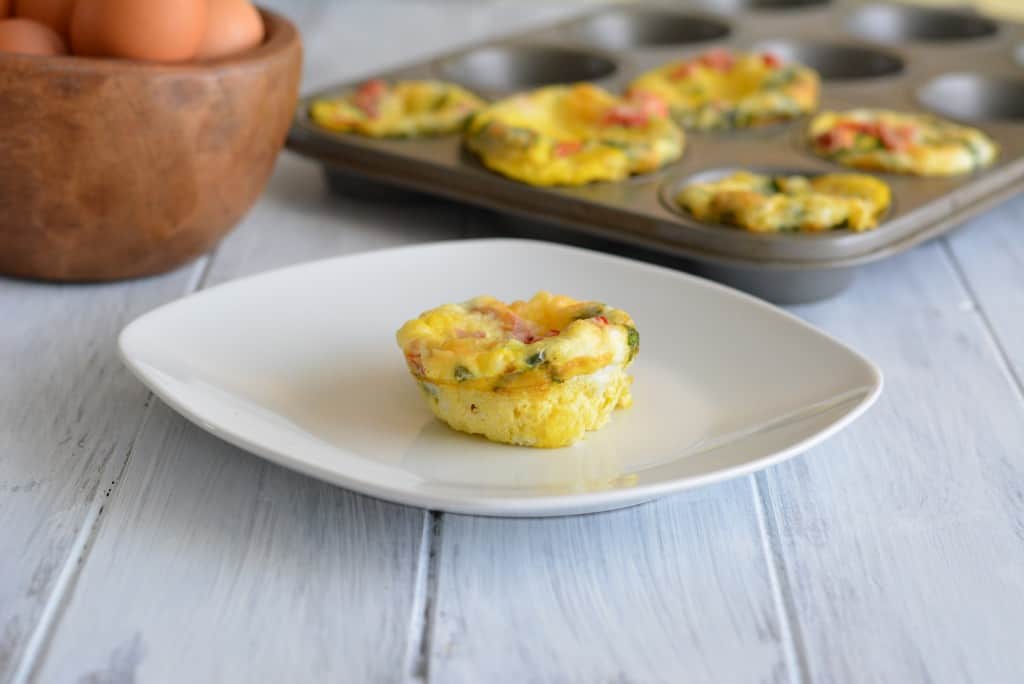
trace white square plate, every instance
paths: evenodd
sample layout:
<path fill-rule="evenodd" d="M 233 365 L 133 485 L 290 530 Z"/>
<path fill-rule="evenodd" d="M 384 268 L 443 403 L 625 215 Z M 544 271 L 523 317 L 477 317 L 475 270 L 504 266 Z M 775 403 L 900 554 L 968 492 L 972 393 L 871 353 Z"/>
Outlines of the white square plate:
<path fill-rule="evenodd" d="M 213 434 L 276 463 L 365 494 L 405 504 L 461 513 L 514 516 L 577 514 L 617 508 L 754 471 L 799 453 L 843 428 L 875 401 L 883 385 L 879 370 L 857 353 L 785 312 L 737 291 L 668 269 L 575 248 L 525 240 L 478 240 L 434 244 L 367 253 L 295 266 L 218 286 L 152 311 L 130 324 L 120 336 L 121 353 L 128 367 L 168 405 Z M 641 334 L 641 351 L 634 365 L 634 407 L 616 412 L 609 425 L 572 447 L 544 451 L 498 444 L 451 430 L 431 416 L 406 368 L 393 334 L 403 322 L 436 305 L 487 293 L 506 300 L 527 298 L 540 289 L 608 303 L 631 313 Z"/>

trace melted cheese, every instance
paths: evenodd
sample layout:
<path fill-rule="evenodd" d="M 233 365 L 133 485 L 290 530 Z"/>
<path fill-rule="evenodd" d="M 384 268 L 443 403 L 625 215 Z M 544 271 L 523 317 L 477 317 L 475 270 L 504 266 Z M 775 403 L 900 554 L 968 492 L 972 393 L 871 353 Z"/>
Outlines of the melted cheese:
<path fill-rule="evenodd" d="M 998 147 L 992 139 L 980 130 L 929 115 L 874 109 L 857 109 L 844 112 L 822 112 L 811 121 L 808 130 L 810 144 L 816 153 L 847 166 L 867 170 L 928 176 L 946 176 L 964 174 L 992 164 L 998 156 Z"/>
<path fill-rule="evenodd" d="M 657 98 L 647 97 L 622 100 L 589 83 L 570 86 L 552 86 L 514 96 L 483 109 L 471 120 L 465 141 L 487 167 L 511 178 L 538 186 L 580 185 L 596 181 L 620 180 L 632 174 L 649 172 L 682 155 L 684 135 L 668 118 L 665 104 Z"/>
<path fill-rule="evenodd" d="M 462 128 L 470 116 L 485 103 L 477 96 L 456 85 L 437 81 L 400 81 L 390 85 L 380 79 L 363 83 L 359 88 L 337 97 L 316 99 L 311 105 L 310 116 L 318 125 L 336 132 L 350 132 L 372 137 L 405 137 L 439 135 L 456 132 Z"/>
<path fill-rule="evenodd" d="M 639 340 L 633 321 L 626 313 L 596 302 L 585 302 L 541 292 L 528 301 L 520 301 L 507 305 L 492 297 L 482 296 L 461 304 L 447 304 L 428 311 L 405 323 L 397 334 L 397 340 L 405 355 L 410 371 L 418 378 L 442 385 L 456 385 L 477 389 L 508 389 L 543 386 L 594 372 L 612 364 L 628 364 L 636 353 Z"/>
<path fill-rule="evenodd" d="M 856 231 L 874 229 L 891 203 L 891 190 L 883 181 L 861 174 L 826 174 L 809 178 L 802 176 L 773 177 L 741 171 L 717 181 L 691 184 L 685 187 L 676 198 L 678 203 L 700 221 L 712 223 L 729 224 L 754 232 L 804 231 L 817 232 L 843 227 Z"/>
<path fill-rule="evenodd" d="M 734 53 L 721 49 L 709 51 L 692 59 L 674 61 L 644 74 L 630 84 L 629 91 L 651 93 L 664 99 L 671 106 L 672 115 L 683 127 L 698 129 L 726 129 L 759 126 L 796 117 L 816 109 L 821 80 L 815 71 L 800 65 L 783 65 L 771 55 L 754 53 Z"/>

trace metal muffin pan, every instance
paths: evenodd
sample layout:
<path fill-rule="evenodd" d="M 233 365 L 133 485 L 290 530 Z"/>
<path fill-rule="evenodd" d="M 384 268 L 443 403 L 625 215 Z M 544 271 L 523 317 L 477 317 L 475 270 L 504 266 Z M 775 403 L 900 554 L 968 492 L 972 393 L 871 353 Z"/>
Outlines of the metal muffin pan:
<path fill-rule="evenodd" d="M 880 228 L 862 233 L 840 230 L 822 234 L 759 234 L 697 223 L 671 204 L 671 195 L 688 180 L 739 167 L 822 173 L 846 168 L 812 155 L 805 142 L 807 118 L 760 129 L 721 133 L 688 132 L 684 157 L 656 172 L 615 183 L 600 183 L 574 188 L 535 188 L 505 178 L 484 168 L 463 146 L 459 135 L 428 139 L 372 139 L 326 131 L 308 119 L 310 100 L 343 91 L 357 83 L 340 84 L 302 99 L 288 141 L 290 148 L 324 163 L 335 181 L 352 175 L 550 223 L 657 254 L 682 258 L 681 264 L 778 302 L 792 303 L 829 297 L 847 287 L 859 265 L 895 254 L 943 233 L 1024 188 L 1024 73 L 1014 54 L 1024 40 L 1023 25 L 987 19 L 973 13 L 857 0 L 697 0 L 685 5 L 612 5 L 526 33 L 473 45 L 409 66 L 366 77 L 454 80 L 491 99 L 552 83 L 590 81 L 617 93 L 639 74 L 673 59 L 694 55 L 712 47 L 766 50 L 816 68 L 823 76 L 820 109 L 878 107 L 935 113 L 982 128 L 999 143 L 1002 155 L 994 166 L 964 177 L 922 178 L 878 173 L 893 189 L 894 204 Z"/>

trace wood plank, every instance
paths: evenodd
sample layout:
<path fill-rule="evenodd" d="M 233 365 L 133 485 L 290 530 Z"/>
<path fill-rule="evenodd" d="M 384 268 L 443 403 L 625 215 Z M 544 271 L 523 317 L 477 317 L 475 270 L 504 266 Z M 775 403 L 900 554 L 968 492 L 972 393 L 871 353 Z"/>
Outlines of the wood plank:
<path fill-rule="evenodd" d="M 81 570 L 64 564 L 64 575 L 75 581 L 72 594 L 53 598 L 62 618 L 45 650 L 45 661 L 32 663 L 37 681 L 128 679 L 133 672 L 150 681 L 289 680 L 330 675 L 360 681 L 401 679 L 414 667 L 421 615 L 424 512 L 381 504 L 273 467 L 210 438 L 157 403 L 124 472 L 125 491 L 112 497 Z M 464 209 L 441 201 L 347 198 L 326 193 L 319 167 L 284 153 L 266 194 L 240 228 L 218 248 L 209 283 L 303 260 L 416 241 L 459 237 L 464 231 Z M 403 4 L 400 14 L 391 4 L 295 2 L 269 2 L 296 19 L 306 39 L 305 89 L 350 78 L 482 35 L 501 32 L 571 10 L 524 9 L 517 3 L 445 6 L 427 2 Z M 107 426 L 119 417 L 114 413 L 82 424 Z M 128 381 L 138 396 L 146 396 L 140 385 Z"/>
<path fill-rule="evenodd" d="M 872 357 L 886 373 L 886 388 L 879 402 L 865 418 L 806 458 L 796 459 L 760 474 L 766 495 L 769 527 L 785 568 L 780 577 L 796 621 L 794 635 L 811 681 L 890 682 L 1019 682 L 1024 674 L 1024 571 L 1024 409 L 986 336 L 983 324 L 938 242 L 866 269 L 850 292 L 834 300 L 796 308 L 797 313 Z"/>
<path fill-rule="evenodd" d="M 422 613 L 422 582 L 417 582 L 427 517 L 424 511 L 379 503 L 276 467 L 213 438 L 157 404 L 134 449 L 119 492 L 112 500 L 36 678 L 40 681 L 103 680 L 127 667 L 143 681 L 300 681 L 345 676 L 354 681 L 398 680 L 409 669 L 419 631 L 409 627 Z M 279 162 L 266 195 L 239 228 L 220 247 L 206 283 L 211 284 L 298 261 L 414 241 L 458 237 L 462 231 L 461 207 L 446 203 L 420 203 L 392 206 L 330 195 L 316 166 L 287 153 Z"/>
<path fill-rule="evenodd" d="M 1024 238 L 1024 197 L 1019 197 L 976 219 L 946 239 L 953 258 L 979 308 L 979 312 L 991 329 L 1000 351 L 1005 357 L 1019 388 L 1024 386 Z"/>
<path fill-rule="evenodd" d="M 0 279 L 0 427 L 0 682 L 9 681 L 24 655 L 36 627 L 62 577 L 62 569 L 75 561 L 108 489 L 116 481 L 143 419 L 148 392 L 124 369 L 115 351 L 115 340 L 121 328 L 135 316 L 185 293 L 202 263 L 193 263 L 169 275 L 123 284 L 62 286 Z"/>
<path fill-rule="evenodd" d="M 436 682 L 527 681 L 578 682 L 711 682 L 796 681 L 797 675 L 788 652 L 788 627 L 780 615 L 771 567 L 766 558 L 750 477 L 613 513 L 558 519 L 506 520 L 445 515 L 438 554 L 432 633 L 429 638 L 429 679 Z"/>
<path fill-rule="evenodd" d="M 417 570 L 424 528 L 424 513 L 367 499 L 265 463 L 189 425 L 159 404 L 135 448 L 119 492 L 88 558 L 37 680 L 43 682 L 83 681 L 208 682 L 394 681 L 401 677 L 409 656 L 407 639 L 416 606 Z"/>

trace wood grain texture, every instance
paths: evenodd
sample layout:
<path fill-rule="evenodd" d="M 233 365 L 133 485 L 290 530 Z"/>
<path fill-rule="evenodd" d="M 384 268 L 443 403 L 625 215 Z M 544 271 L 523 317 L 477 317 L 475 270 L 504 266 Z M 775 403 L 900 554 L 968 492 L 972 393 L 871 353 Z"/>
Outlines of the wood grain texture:
<path fill-rule="evenodd" d="M 444 516 L 437 568 L 432 632 L 429 637 L 429 678 L 436 682 L 727 682 L 795 681 L 797 674 L 787 662 L 785 624 L 774 601 L 770 566 L 764 552 L 749 477 L 623 511 L 572 518 L 513 520 Z"/>
<path fill-rule="evenodd" d="M 616 513 L 557 520 L 496 520 L 441 515 L 431 574 L 427 566 L 430 515 L 378 502 L 285 471 L 214 439 L 155 403 L 138 438 L 146 394 L 114 358 L 113 338 L 126 320 L 191 287 L 190 272 L 115 287 L 62 289 L 0 280 L 0 358 L 17 361 L 0 369 L 0 680 L 9 680 L 45 605 L 60 607 L 32 673 L 37 682 L 320 681 L 611 681 L 1019 682 L 1024 668 L 1019 636 L 1024 630 L 1024 411 L 984 325 L 1020 371 L 1020 301 L 1024 283 L 1015 235 L 1020 200 L 977 221 L 984 225 L 951 238 L 952 251 L 978 302 L 971 300 L 940 243 L 871 267 L 842 298 L 795 310 L 881 363 L 888 382 L 881 403 L 851 429 L 804 457 L 760 475 Z M 212 283 L 308 259 L 406 243 L 479 234 L 489 215 L 434 200 L 330 196 L 317 166 L 285 153 L 266 192 L 242 226 L 218 248 L 207 282 Z M 490 33 L 503 32 L 583 9 L 583 4 L 291 2 L 273 1 L 302 27 L 308 51 L 305 91 Z M 72 578 L 67 593 L 54 592 L 57 576 Z M 103 484 L 118 480 L 110 500 Z"/>
<path fill-rule="evenodd" d="M 124 474 L 123 492 L 110 501 L 105 518 L 35 677 L 35 681 L 106 681 L 134 677 L 139 681 L 396 681 L 414 668 L 420 630 L 411 627 L 422 615 L 425 512 L 377 502 L 274 466 L 207 435 L 158 404 L 138 440 Z M 410 203 L 397 207 L 327 194 L 319 168 L 289 154 L 281 158 L 267 193 L 251 215 L 221 247 L 206 282 L 211 284 L 294 262 L 420 240 L 452 238 L 461 235 L 461 207 L 442 202 Z"/>
<path fill-rule="evenodd" d="M 26 364 L 7 387 L 20 387 L 48 372 L 45 366 L 81 379 L 66 398 L 67 385 L 49 385 L 33 404 L 33 396 L 16 392 L 3 396 L 12 408 L 5 416 L 3 426 L 20 424 L 32 417 L 31 434 L 15 427 L 11 438 L 23 439 L 24 460 L 39 459 L 37 452 L 48 448 L 46 422 L 54 411 L 69 413 L 66 421 L 55 419 L 54 440 L 66 445 L 59 458 L 23 467 L 5 455 L 1 478 L 19 496 L 0 503 L 6 523 L 0 535 L 0 549 L 5 551 L 0 618 L 4 620 L 0 682 L 12 676 L 43 606 L 68 604 L 58 617 L 66 619 L 47 650 L 46 665 L 32 661 L 37 681 L 48 681 L 52 673 L 73 678 L 95 675 L 95 681 L 116 680 L 140 658 L 158 663 L 175 652 L 159 653 L 161 629 L 194 630 L 188 609 L 170 613 L 180 622 L 150 612 L 127 633 L 110 603 L 110 592 L 145 598 L 166 579 L 184 593 L 166 593 L 169 608 L 178 608 L 178 601 L 194 609 L 198 600 L 230 612 L 234 605 L 224 586 L 215 582 L 213 597 L 190 595 L 175 579 L 201 582 L 187 561 L 164 578 L 165 567 L 143 566 L 147 572 L 129 572 L 118 586 L 103 582 L 102 574 L 87 572 L 111 561 L 102 551 L 137 552 L 141 559 L 151 539 L 133 534 L 133 521 L 122 516 L 110 520 L 83 564 L 84 572 L 72 596 L 52 595 L 54 576 L 76 576 L 78 558 L 65 558 L 99 482 L 109 478 L 96 475 L 108 451 L 121 457 L 110 469 L 119 474 L 129 440 L 137 430 L 146 393 L 114 360 L 114 339 L 119 328 L 138 313 L 185 291 L 184 282 L 166 290 L 136 282 L 110 301 L 90 295 L 88 289 L 68 290 L 76 295 L 63 309 L 44 286 L 22 285 L 28 293 L 25 309 L 5 306 L 24 325 L 3 338 L 12 358 L 41 348 L 48 355 Z M 394 207 L 392 201 L 339 197 L 326 193 L 319 168 L 286 154 L 280 159 L 267 192 L 238 231 L 219 248 L 210 283 L 293 262 L 421 240 L 458 237 L 462 233 L 463 208 L 420 199 Z M 507 30 L 530 15 L 515 3 L 500 5 L 496 13 L 509 21 L 488 21 L 488 6 L 441 8 L 431 3 L 410 3 L 400 17 L 393 8 L 370 3 L 277 3 L 311 37 L 306 73 L 314 82 L 321 68 L 321 83 L 371 71 L 385 55 L 398 62 L 451 42 L 453 34 L 439 30 L 447 25 L 463 31 L 468 20 L 477 35 Z M 344 587 L 364 568 L 366 578 L 392 577 L 400 586 L 375 585 L 381 592 L 367 594 L 350 613 L 341 614 L 331 605 L 317 604 L 322 620 L 336 623 L 329 634 L 360 635 L 363 624 L 398 624 L 415 618 L 410 579 L 419 569 L 419 530 L 422 528 L 423 512 L 390 507 L 372 517 L 376 526 L 335 532 L 352 568 L 338 572 L 323 564 L 311 579 L 288 575 L 273 587 L 282 593 L 282 605 L 296 588 L 288 582 L 307 581 L 329 597 L 333 588 Z M 225 447 L 226 453 L 201 446 L 211 440 L 196 428 L 179 421 L 159 429 L 168 431 L 172 464 L 188 464 L 173 454 L 207 453 L 211 459 L 241 459 L 240 468 L 284 492 L 275 496 L 329 499 L 342 509 L 364 499 L 306 480 Z M 369 645 L 356 651 L 323 642 L 310 622 L 298 635 L 308 637 L 299 653 L 335 673 L 379 674 L 385 680 L 397 678 L 407 671 L 413 655 L 400 652 L 399 644 L 414 646 L 419 629 L 397 630 L 388 648 Z M 230 664 L 198 659 L 189 671 L 195 681 L 240 667 L 258 681 L 280 653 L 228 636 L 212 621 L 198 631 L 209 643 L 222 644 Z M 149 428 L 141 437 L 145 449 L 126 473 L 132 483 L 124 501 L 141 507 L 161 486 L 176 491 L 187 472 L 154 469 L 163 456 L 164 442 L 155 441 Z M 216 504 L 220 491 L 204 489 L 207 518 L 192 519 L 195 534 L 206 528 L 224 529 Z M 51 352 L 44 335 L 58 321 L 83 328 L 78 338 Z M 280 526 L 266 543 L 287 549 L 296 527 Z M 131 400 L 119 400 L 95 380 L 112 374 Z M 297 614 L 254 613 L 271 629 Z M 360 41 L 339 59 L 339 35 Z M 379 36 L 403 31 L 417 40 L 381 41 Z M 24 346 L 23 332 L 37 325 L 36 342 Z M 81 477 L 66 466 L 72 454 L 85 472 Z M 75 645 L 87 634 L 94 650 L 88 653 Z M 53 307 L 50 317 L 30 313 L 31 307 Z M 396 555 L 398 549 L 409 551 L 410 534 L 415 536 L 416 553 Z M 99 315 L 90 309 L 115 308 L 117 317 Z M 236 505 L 247 511 L 256 510 L 250 499 Z M 222 570 L 214 558 L 206 569 L 219 574 Z M 11 300 L 27 297 L 21 289 L 10 291 Z M 98 618 L 107 628 L 96 632 L 91 625 Z M 88 364 L 86 349 L 103 363 Z M 291 517 L 294 526 L 316 523 Z M 138 499 L 137 487 L 146 487 L 146 499 Z M 363 545 L 362 532 L 378 537 Z M 299 537 L 312 546 L 323 540 Z M 156 677 L 173 677 L 174 670 L 160 673 Z M 209 467 L 222 470 L 229 467 L 217 462 Z"/>
<path fill-rule="evenodd" d="M 1018 198 L 973 221 L 962 230 L 949 236 L 946 241 L 950 248 L 956 265 L 965 279 L 983 317 L 991 328 L 1001 354 L 1005 356 L 1018 387 L 1024 388 L 1024 238 L 1024 198 Z"/>
<path fill-rule="evenodd" d="M 236 224 L 262 192 L 292 120 L 299 86 L 301 43 L 293 24 L 269 12 L 264 18 L 268 33 L 266 42 L 252 51 L 199 66 L 141 64 L 123 60 L 42 59 L 7 55 L 0 63 L 0 127 L 5 133 L 0 142 L 0 273 L 24 277 L 69 281 L 113 280 L 163 272 L 206 253 Z"/>
<path fill-rule="evenodd" d="M 161 405 L 156 408 L 136 446 L 122 486 L 90 554 L 37 680 L 41 682 L 248 682 L 323 681 L 382 682 L 399 680 L 407 661 L 407 640 L 416 605 L 417 569 L 425 513 L 367 499 L 265 463 L 202 432 Z"/>
<path fill-rule="evenodd" d="M 886 390 L 870 414 L 821 448 L 758 475 L 768 498 L 769 526 L 784 563 L 783 584 L 796 620 L 795 636 L 811 681 L 888 682 L 1019 682 L 1024 674 L 1024 652 L 1020 650 L 1024 611 L 1024 409 L 988 340 L 978 315 L 938 242 L 866 269 L 852 290 L 835 300 L 797 308 L 798 314 L 845 340 L 878 363 L 886 375 Z"/>
<path fill-rule="evenodd" d="M 81 542 L 108 489 L 114 483 L 129 452 L 143 416 L 148 392 L 125 370 L 116 354 L 116 338 L 121 328 L 134 317 L 187 291 L 194 272 L 202 266 L 201 262 L 166 276 L 127 284 L 83 287 L 50 286 L 0 279 L 0 509 L 0 682 L 9 681 L 65 567 L 76 562 Z"/>

